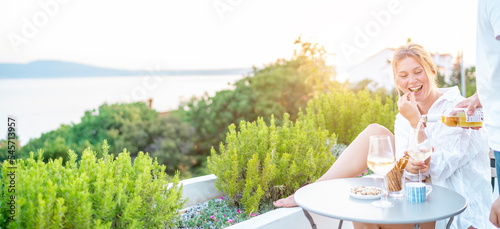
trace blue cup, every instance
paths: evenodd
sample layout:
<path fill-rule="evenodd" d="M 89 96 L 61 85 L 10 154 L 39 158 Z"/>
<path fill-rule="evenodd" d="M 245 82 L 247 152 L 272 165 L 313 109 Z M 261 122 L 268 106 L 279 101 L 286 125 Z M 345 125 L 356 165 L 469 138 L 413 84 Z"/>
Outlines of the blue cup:
<path fill-rule="evenodd" d="M 412 183 L 406 183 L 405 188 L 406 200 L 410 202 L 423 202 L 425 201 L 427 196 L 432 190 L 432 186 L 428 185 L 424 184 L 426 183 L 410 182 Z"/>

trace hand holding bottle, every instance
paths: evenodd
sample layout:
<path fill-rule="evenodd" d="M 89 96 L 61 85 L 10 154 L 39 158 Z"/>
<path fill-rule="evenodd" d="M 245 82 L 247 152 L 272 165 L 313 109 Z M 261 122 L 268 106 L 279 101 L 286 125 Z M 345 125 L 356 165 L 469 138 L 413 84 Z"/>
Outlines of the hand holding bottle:
<path fill-rule="evenodd" d="M 482 108 L 482 106 L 478 97 L 477 92 L 475 94 L 457 104 L 456 107 L 457 108 L 467 108 L 467 115 L 471 116 L 474 115 L 476 109 L 478 108 Z M 477 130 L 481 128 L 482 127 L 462 127 L 465 129 L 471 128 Z"/>
<path fill-rule="evenodd" d="M 422 115 L 422 119 L 424 123 L 441 121 L 441 122 L 450 127 L 457 127 L 478 129 L 482 127 L 484 116 L 483 118 L 482 108 L 477 108 L 472 116 L 468 115 L 466 108 L 451 108 L 446 110 L 441 114 L 432 114 Z"/>

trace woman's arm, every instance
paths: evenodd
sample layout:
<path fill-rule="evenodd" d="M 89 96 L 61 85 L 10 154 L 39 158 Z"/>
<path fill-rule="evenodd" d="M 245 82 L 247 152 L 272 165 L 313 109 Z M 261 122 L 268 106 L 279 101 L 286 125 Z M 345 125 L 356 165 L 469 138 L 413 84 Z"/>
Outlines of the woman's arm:
<path fill-rule="evenodd" d="M 420 114 L 413 92 L 408 92 L 404 94 L 399 98 L 397 103 L 399 112 L 407 121 L 409 121 L 410 125 L 415 128 L 417 125 L 420 119 Z"/>

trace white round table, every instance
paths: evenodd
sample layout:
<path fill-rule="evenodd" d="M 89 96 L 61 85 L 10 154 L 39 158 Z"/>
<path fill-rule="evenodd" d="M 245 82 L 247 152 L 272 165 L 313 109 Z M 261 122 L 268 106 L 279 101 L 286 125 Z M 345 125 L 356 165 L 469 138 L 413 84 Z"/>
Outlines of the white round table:
<path fill-rule="evenodd" d="M 296 191 L 294 195 L 294 199 L 299 206 L 308 211 L 325 216 L 338 219 L 364 223 L 385 224 L 415 224 L 415 228 L 419 228 L 419 223 L 430 222 L 443 219 L 450 218 L 447 227 L 450 226 L 454 216 L 459 214 L 464 211 L 467 206 L 467 202 L 463 196 L 456 192 L 436 185 L 431 185 L 433 189 L 425 202 L 417 203 L 408 202 L 404 197 L 400 198 L 389 198 L 389 201 L 394 202 L 394 206 L 389 208 L 377 208 L 371 204 L 374 200 L 369 200 L 357 199 L 350 196 L 350 189 L 359 185 L 380 187 L 381 183 L 381 178 L 347 178 L 345 179 L 337 179 L 314 183 L 303 187 Z"/>

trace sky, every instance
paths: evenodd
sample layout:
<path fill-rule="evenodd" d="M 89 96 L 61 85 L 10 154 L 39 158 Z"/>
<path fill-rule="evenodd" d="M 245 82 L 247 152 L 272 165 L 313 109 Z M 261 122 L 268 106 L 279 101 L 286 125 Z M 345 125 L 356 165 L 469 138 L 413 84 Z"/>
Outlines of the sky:
<path fill-rule="evenodd" d="M 407 38 L 422 45 L 431 52 L 448 53 L 454 55 L 463 49 L 466 65 L 473 65 L 475 61 L 476 1 L 456 0 L 383 0 L 379 1 L 367 0 L 305 0 L 301 1 L 229 0 L 143 0 L 139 1 L 127 0 L 47 0 L 31 1 L 1 0 L 0 5 L 0 62 L 23 63 L 38 60 L 61 60 L 106 67 L 140 70 L 153 68 L 170 69 L 208 69 L 260 67 L 273 62 L 278 58 L 291 58 L 294 48 L 293 42 L 298 37 L 323 45 L 328 53 L 330 63 L 340 68 L 355 64 L 387 47 L 397 47 L 405 43 Z"/>
<path fill-rule="evenodd" d="M 475 44 L 477 0 L 301 0 L 250 0 L 191 0 L 187 1 L 175 0 L 38 0 L 32 1 L 0 0 L 0 63 L 26 63 L 39 60 L 52 60 L 67 61 L 104 67 L 144 71 L 165 70 L 193 70 L 261 67 L 274 62 L 279 58 L 291 58 L 296 47 L 293 43 L 300 36 L 305 40 L 323 45 L 327 51 L 328 63 L 334 65 L 338 73 L 337 79 L 343 80 L 341 72 L 388 47 L 395 48 L 405 43 L 408 38 L 422 45 L 430 52 L 455 55 L 463 49 L 465 65 L 473 65 L 475 61 Z M 102 104 L 103 98 L 92 105 L 84 104 L 72 110 L 62 103 L 57 107 L 49 102 L 60 101 L 40 101 L 39 93 L 49 96 L 60 96 L 55 89 L 77 91 L 85 87 L 81 84 L 66 86 L 54 80 L 53 90 L 29 78 L 28 81 L 18 80 L 0 80 L 0 85 L 23 93 L 17 100 L 9 99 L 9 90 L 0 90 L 0 103 L 8 104 L 0 107 L 0 114 L 17 114 L 31 134 L 21 134 L 21 136 L 36 137 L 42 132 L 54 129 L 60 124 L 78 121 L 84 110 Z M 120 87 L 128 93 L 144 86 L 144 82 L 135 84 L 130 88 Z M 66 100 L 73 101 L 79 99 L 67 96 L 82 96 L 78 93 L 67 93 Z M 25 112 L 14 109 L 13 102 L 19 107 L 26 107 Z M 157 91 L 167 91 L 166 87 L 158 86 Z M 30 103 L 51 110 L 43 110 Z M 30 85 L 40 90 L 30 90 Z M 47 115 L 40 117 L 44 111 Z"/>

